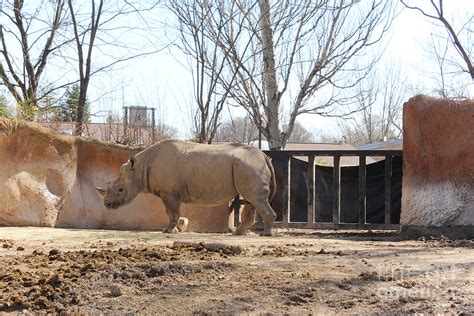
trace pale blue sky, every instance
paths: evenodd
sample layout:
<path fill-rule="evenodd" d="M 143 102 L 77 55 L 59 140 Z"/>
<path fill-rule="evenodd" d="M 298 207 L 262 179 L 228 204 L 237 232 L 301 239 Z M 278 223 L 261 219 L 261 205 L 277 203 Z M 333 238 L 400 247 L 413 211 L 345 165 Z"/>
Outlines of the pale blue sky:
<path fill-rule="evenodd" d="M 146 104 L 159 107 L 158 113 L 162 116 L 165 122 L 178 128 L 182 137 L 186 137 L 190 127 L 190 113 L 187 105 L 192 101 L 190 73 L 177 62 L 175 57 L 181 54 L 174 50 L 173 57 L 164 52 L 152 57 L 134 62 L 127 70 L 128 84 L 124 88 L 125 101 L 126 105 L 139 105 Z M 395 21 L 385 44 L 386 48 L 380 66 L 382 70 L 390 64 L 399 63 L 403 75 L 407 76 L 408 80 L 418 87 L 423 87 L 428 94 L 433 84 L 429 79 L 428 68 L 433 68 L 428 61 L 431 57 L 424 47 L 428 47 L 430 34 L 444 29 L 437 28 L 423 17 L 420 13 L 410 10 L 403 10 Z M 306 128 L 315 133 L 321 131 L 338 134 L 336 119 L 326 118 L 315 115 L 304 115 L 297 118 Z M 453 18 L 466 19 L 468 13 L 474 13 L 474 0 L 452 0 L 445 2 L 447 15 Z M 112 86 L 121 86 L 121 81 L 112 79 Z M 114 95 L 122 95 L 121 87 Z M 244 115 L 244 111 L 238 111 L 232 110 L 240 115 Z M 104 103 L 104 110 L 108 105 Z"/>
<path fill-rule="evenodd" d="M 188 137 L 191 126 L 191 115 L 188 106 L 192 101 L 190 73 L 177 61 L 182 55 L 175 49 L 169 54 L 168 49 L 154 55 L 128 62 L 114 71 L 92 78 L 89 93 L 89 98 L 92 102 L 92 112 L 99 112 L 105 117 L 107 112 L 122 113 L 122 106 L 146 105 L 158 108 L 157 114 L 164 122 L 177 128 L 182 138 Z M 399 64 L 402 74 L 407 77 L 409 82 L 429 93 L 434 84 L 429 78 L 429 70 L 434 68 L 430 61 L 431 57 L 425 48 L 429 45 L 430 34 L 442 32 L 442 28 L 437 28 L 418 12 L 411 10 L 403 10 L 394 22 L 384 44 L 386 48 L 379 66 L 381 71 L 393 64 Z M 328 134 L 338 134 L 336 119 L 325 118 L 315 115 L 299 116 L 298 121 L 315 134 L 321 131 Z M 448 17 L 455 20 L 455 28 L 460 20 L 466 21 L 468 16 L 472 16 L 474 12 L 474 0 L 452 0 L 444 1 Z M 164 29 L 158 31 L 149 40 L 157 39 L 164 44 L 166 38 Z M 60 64 L 48 70 L 48 78 L 64 70 Z M 232 108 L 234 115 L 244 115 L 245 111 Z M 428 0 L 417 0 L 410 3 L 428 3 Z M 474 94 L 474 86 L 470 84 L 471 98 Z M 70 70 L 65 76 L 75 76 Z"/>

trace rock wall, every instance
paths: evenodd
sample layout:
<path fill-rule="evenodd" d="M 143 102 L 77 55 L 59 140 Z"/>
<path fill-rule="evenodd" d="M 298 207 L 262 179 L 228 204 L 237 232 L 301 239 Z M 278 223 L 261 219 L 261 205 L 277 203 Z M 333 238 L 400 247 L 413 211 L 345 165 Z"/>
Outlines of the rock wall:
<path fill-rule="evenodd" d="M 451 100 L 436 99 L 421 95 L 410 99 L 404 106 L 403 120 L 404 130 L 404 141 L 403 145 L 404 159 L 401 224 L 405 226 L 444 227 L 449 226 L 469 226 L 474 225 L 474 100 L 455 101 Z"/>
<path fill-rule="evenodd" d="M 107 181 L 117 178 L 119 167 L 138 150 L 119 145 L 57 134 L 53 131 L 42 127 L 37 124 L 0 119 L 0 225 L 39 226 L 59 227 L 146 230 L 157 230 L 163 228 L 168 221 L 161 199 L 150 194 L 141 194 L 130 204 L 117 210 L 107 210 L 94 186 L 106 186 Z M 203 232 L 227 232 L 233 226 L 233 217 L 229 217 L 227 204 L 209 208 L 183 204 L 181 214 L 189 219 L 188 231 Z"/>

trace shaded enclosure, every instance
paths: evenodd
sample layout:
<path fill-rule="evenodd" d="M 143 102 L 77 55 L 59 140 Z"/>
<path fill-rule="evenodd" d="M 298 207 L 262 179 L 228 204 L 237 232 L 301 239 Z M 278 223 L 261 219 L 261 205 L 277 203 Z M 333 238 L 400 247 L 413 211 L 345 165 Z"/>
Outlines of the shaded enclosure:
<path fill-rule="evenodd" d="M 290 161 L 289 218 L 290 222 L 308 222 L 308 194 L 309 190 L 308 167 L 308 162 L 292 157 Z M 385 160 L 366 165 L 366 223 L 385 223 Z M 315 178 L 314 187 L 314 223 L 325 223 L 333 221 L 334 198 L 333 179 L 334 167 L 315 165 L 313 173 Z M 359 166 L 340 167 L 340 223 L 359 223 Z M 403 159 L 399 157 L 391 157 L 390 200 L 390 224 L 399 224 L 400 220 L 402 183 L 402 167 Z M 288 197 L 286 193 L 285 178 L 287 174 L 287 160 L 273 157 L 272 162 L 275 170 L 277 182 L 277 192 L 272 204 L 277 214 L 277 221 L 283 221 L 283 206 Z"/>

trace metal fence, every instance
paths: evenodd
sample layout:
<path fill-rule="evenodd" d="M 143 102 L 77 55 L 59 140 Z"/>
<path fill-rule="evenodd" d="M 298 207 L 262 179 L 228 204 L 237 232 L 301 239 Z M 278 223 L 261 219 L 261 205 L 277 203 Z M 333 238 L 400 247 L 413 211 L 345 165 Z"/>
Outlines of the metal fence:
<path fill-rule="evenodd" d="M 283 174 L 281 182 L 276 184 L 282 188 L 283 200 L 281 207 L 282 220 L 275 222 L 274 227 L 281 228 L 300 228 L 323 229 L 398 229 L 399 225 L 390 222 L 391 214 L 391 199 L 392 157 L 402 157 L 402 150 L 315 150 L 313 151 L 264 151 L 273 161 L 278 160 L 284 162 Z M 366 185 L 367 178 L 366 174 L 367 166 L 367 157 L 385 157 L 384 194 L 384 223 L 368 223 L 366 214 L 367 206 L 366 202 L 367 198 Z M 332 157 L 333 176 L 332 191 L 333 200 L 332 207 L 332 222 L 319 222 L 315 221 L 315 194 L 319 194 L 315 190 L 315 160 L 319 157 Z M 359 162 L 358 167 L 359 174 L 358 179 L 359 194 L 357 205 L 353 205 L 354 212 L 358 212 L 358 223 L 345 223 L 341 222 L 341 158 L 347 156 L 358 157 Z M 307 166 L 308 170 L 307 184 L 308 192 L 306 204 L 308 209 L 299 211 L 307 211 L 307 222 L 290 222 L 290 213 L 297 210 L 291 210 L 291 157 L 306 158 L 308 162 Z M 239 221 L 239 213 L 235 212 L 235 219 L 236 225 Z"/>

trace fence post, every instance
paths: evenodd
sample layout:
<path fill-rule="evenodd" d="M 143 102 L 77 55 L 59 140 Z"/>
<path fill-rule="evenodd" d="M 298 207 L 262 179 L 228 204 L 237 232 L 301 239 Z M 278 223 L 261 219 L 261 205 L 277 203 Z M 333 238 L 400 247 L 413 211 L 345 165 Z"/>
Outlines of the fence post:
<path fill-rule="evenodd" d="M 308 200 L 307 205 L 308 203 L 307 216 L 307 223 L 312 224 L 314 223 L 314 179 L 315 181 L 314 172 L 314 164 L 315 156 L 313 155 L 309 155 L 308 158 Z"/>
<path fill-rule="evenodd" d="M 391 189 L 392 167 L 392 157 L 390 156 L 385 156 L 385 193 L 385 225 L 389 225 L 391 221 Z"/>
<path fill-rule="evenodd" d="M 341 199 L 340 192 L 340 155 L 335 154 L 333 158 L 334 158 L 333 169 L 333 220 L 334 228 L 338 228 L 340 221 L 340 197 Z"/>
<path fill-rule="evenodd" d="M 290 203 L 291 177 L 291 155 L 286 155 L 285 153 L 284 158 L 283 179 L 284 182 L 283 187 L 283 199 L 282 208 L 283 206 L 282 213 L 282 222 L 285 228 L 289 222 L 290 213 L 291 209 Z"/>
<path fill-rule="evenodd" d="M 359 158 L 359 227 L 362 228 L 366 223 L 366 156 L 364 155 L 360 155 Z"/>

